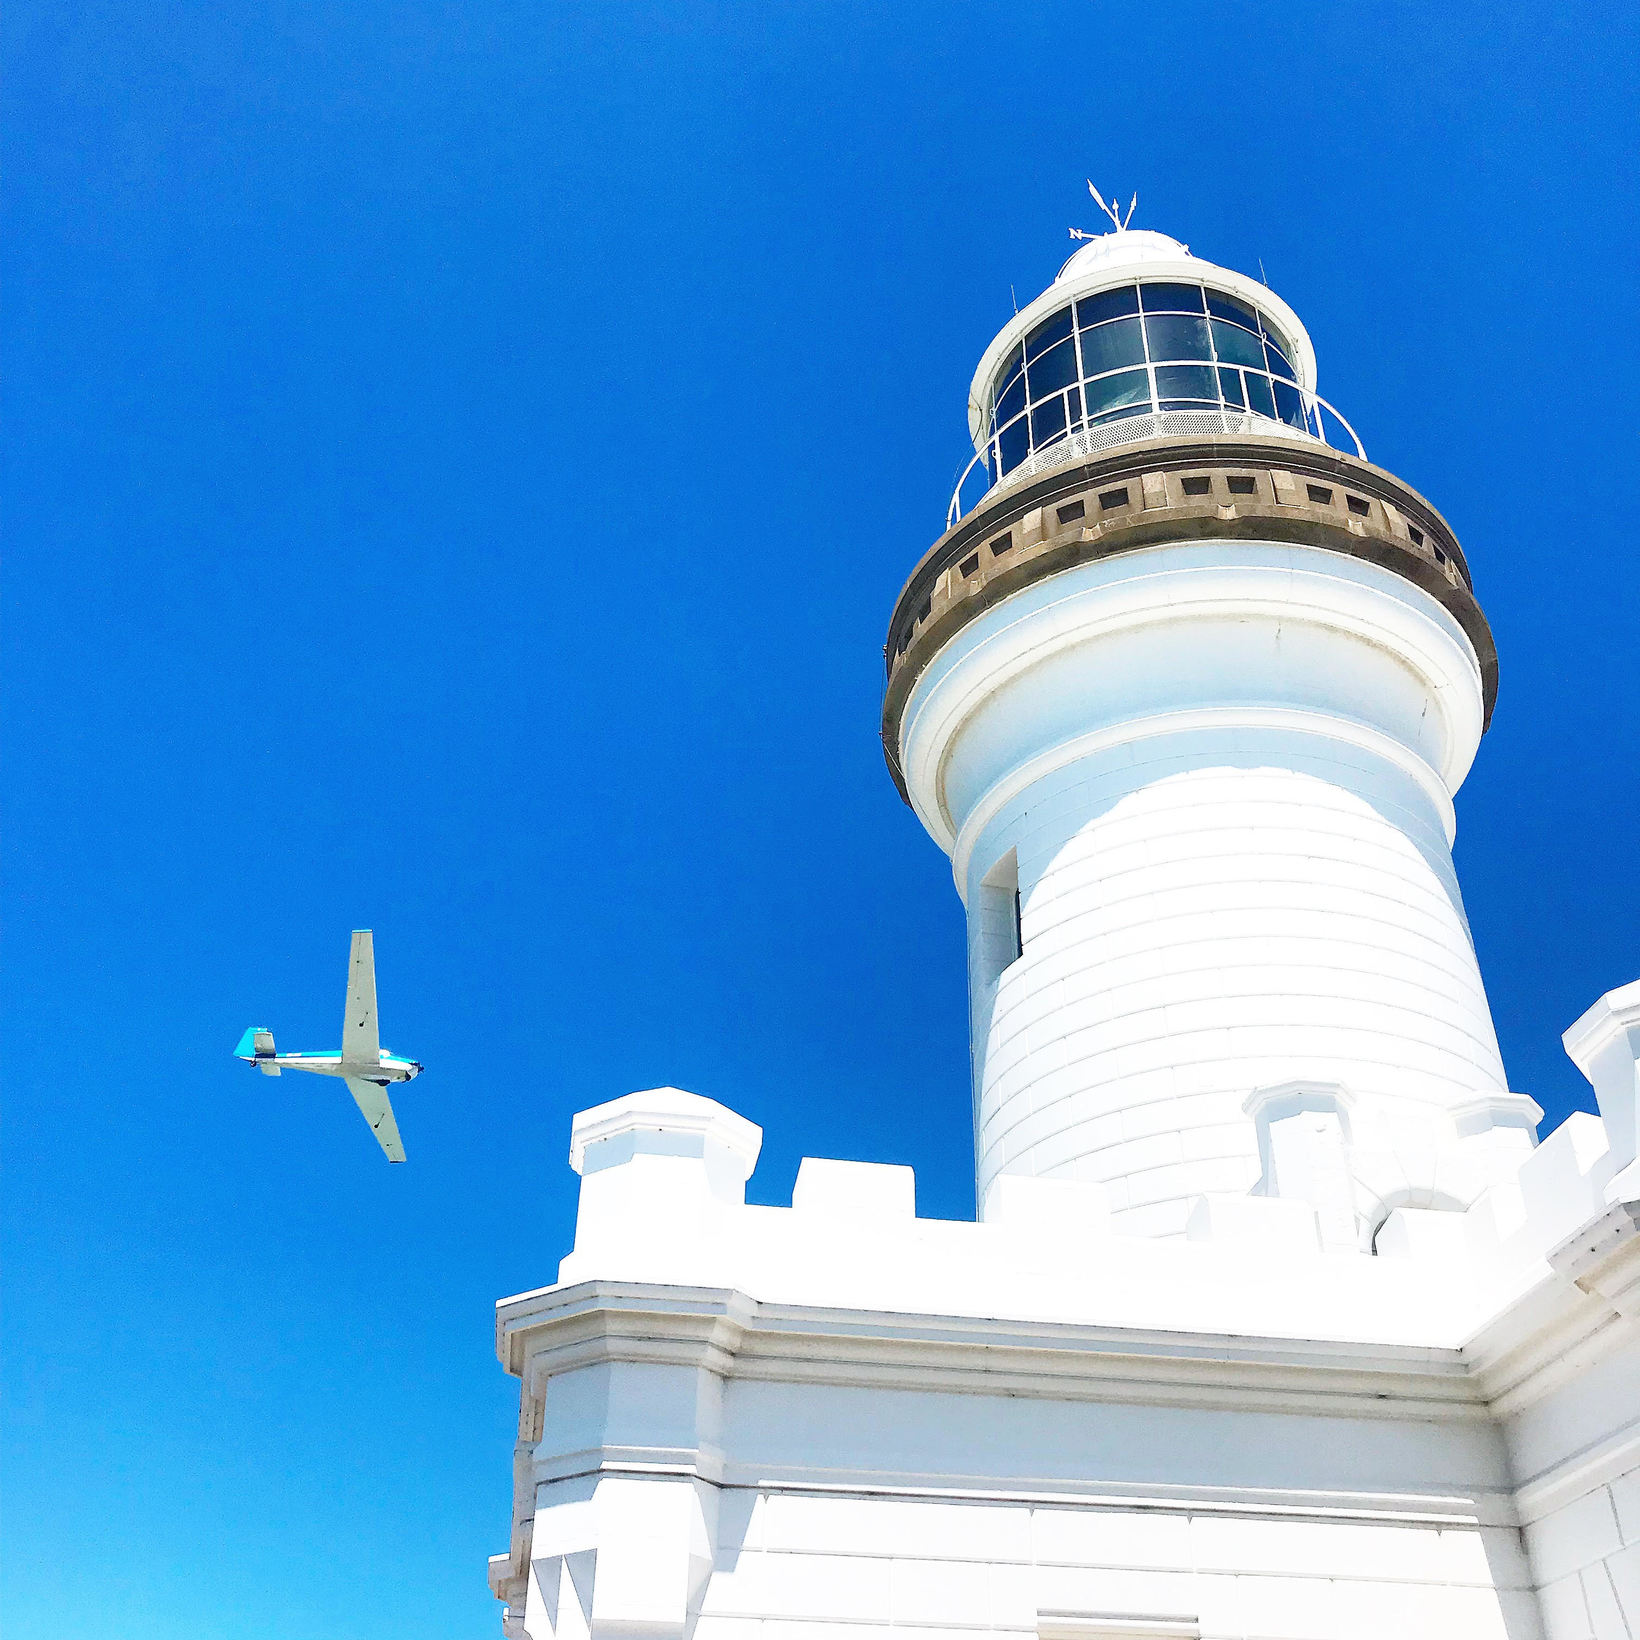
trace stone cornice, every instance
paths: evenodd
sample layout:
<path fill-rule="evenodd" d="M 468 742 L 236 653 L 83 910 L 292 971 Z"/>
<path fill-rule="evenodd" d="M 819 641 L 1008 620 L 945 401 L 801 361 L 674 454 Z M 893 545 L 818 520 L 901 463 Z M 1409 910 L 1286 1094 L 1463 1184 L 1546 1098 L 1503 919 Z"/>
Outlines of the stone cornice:
<path fill-rule="evenodd" d="M 497 1306 L 497 1351 L 503 1365 L 534 1391 L 537 1379 L 599 1362 L 667 1364 L 704 1370 L 720 1377 L 1148 1404 L 1212 1406 L 1350 1416 L 1506 1418 L 1632 1338 L 1640 1310 L 1640 1203 L 1619 1203 L 1552 1253 L 1539 1278 L 1517 1290 L 1461 1348 L 1238 1335 L 763 1302 L 730 1288 L 596 1280 L 546 1288 L 504 1300 Z"/>
<path fill-rule="evenodd" d="M 690 1366 L 727 1378 L 936 1390 L 954 1393 L 1264 1410 L 1359 1417 L 1484 1417 L 1485 1409 L 1459 1351 L 1429 1347 L 1267 1338 L 762 1303 L 734 1290 L 591 1281 L 519 1296 L 498 1306 L 498 1354 L 509 1372 L 533 1378 L 610 1360 Z"/>

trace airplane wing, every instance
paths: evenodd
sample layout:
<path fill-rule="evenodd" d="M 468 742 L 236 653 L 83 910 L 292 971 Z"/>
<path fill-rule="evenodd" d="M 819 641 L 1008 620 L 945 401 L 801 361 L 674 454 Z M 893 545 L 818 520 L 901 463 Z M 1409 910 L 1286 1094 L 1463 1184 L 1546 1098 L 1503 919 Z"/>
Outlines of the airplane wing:
<path fill-rule="evenodd" d="M 343 1061 L 350 1064 L 378 1065 L 380 1048 L 373 950 L 372 930 L 357 930 L 352 933 L 347 993 L 342 1042 Z"/>
<path fill-rule="evenodd" d="M 406 1160 L 405 1155 L 386 1087 L 361 1077 L 347 1076 L 344 1081 L 390 1162 L 398 1163 Z"/>

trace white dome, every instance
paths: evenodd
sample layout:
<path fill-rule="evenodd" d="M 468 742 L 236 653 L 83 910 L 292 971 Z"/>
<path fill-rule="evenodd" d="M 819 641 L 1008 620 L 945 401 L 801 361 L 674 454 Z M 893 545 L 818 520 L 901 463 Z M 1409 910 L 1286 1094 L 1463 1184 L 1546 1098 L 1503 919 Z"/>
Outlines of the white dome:
<path fill-rule="evenodd" d="M 1128 264 L 1139 264 L 1155 261 L 1176 262 L 1189 256 L 1188 247 L 1165 234 L 1148 230 L 1112 231 L 1086 242 L 1065 262 L 1055 280 L 1056 284 L 1079 278 L 1096 270 L 1101 272 Z"/>

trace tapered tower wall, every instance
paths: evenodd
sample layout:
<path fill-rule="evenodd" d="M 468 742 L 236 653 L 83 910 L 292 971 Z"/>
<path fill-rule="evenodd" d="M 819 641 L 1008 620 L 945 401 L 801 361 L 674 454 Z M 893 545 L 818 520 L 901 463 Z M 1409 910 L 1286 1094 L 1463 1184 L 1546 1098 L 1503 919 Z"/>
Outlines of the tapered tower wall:
<path fill-rule="evenodd" d="M 1477 1177 L 1439 1179 L 1438 1154 L 1458 1144 L 1450 1113 L 1506 1085 L 1449 850 L 1450 789 L 1472 756 L 1482 711 L 1475 660 L 1459 627 L 1438 605 L 1388 572 L 1309 548 L 1247 542 L 1163 546 L 1054 577 L 972 622 L 926 674 L 906 711 L 906 741 L 919 774 L 936 758 L 942 797 L 957 822 L 956 860 L 969 913 L 978 1182 L 982 1209 L 998 1176 L 1017 1173 L 1102 1181 L 1128 1229 L 1181 1233 L 1194 1196 L 1258 1188 L 1264 1167 L 1248 1100 L 1258 1090 L 1304 1080 L 1345 1089 L 1353 1150 L 1396 1152 L 1421 1205 L 1473 1195 Z M 1362 1203 L 1368 1227 L 1395 1204 Z"/>

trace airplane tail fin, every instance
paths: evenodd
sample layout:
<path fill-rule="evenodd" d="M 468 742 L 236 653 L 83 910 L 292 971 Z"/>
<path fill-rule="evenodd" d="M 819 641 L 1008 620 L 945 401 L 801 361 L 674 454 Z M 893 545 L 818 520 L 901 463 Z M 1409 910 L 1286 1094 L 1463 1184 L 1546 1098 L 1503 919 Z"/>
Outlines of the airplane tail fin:
<path fill-rule="evenodd" d="M 245 1031 L 235 1051 L 235 1055 L 245 1061 L 255 1063 L 264 1074 L 277 1076 L 281 1074 L 280 1068 L 274 1061 L 276 1049 L 273 1035 L 267 1028 L 253 1027 Z"/>

